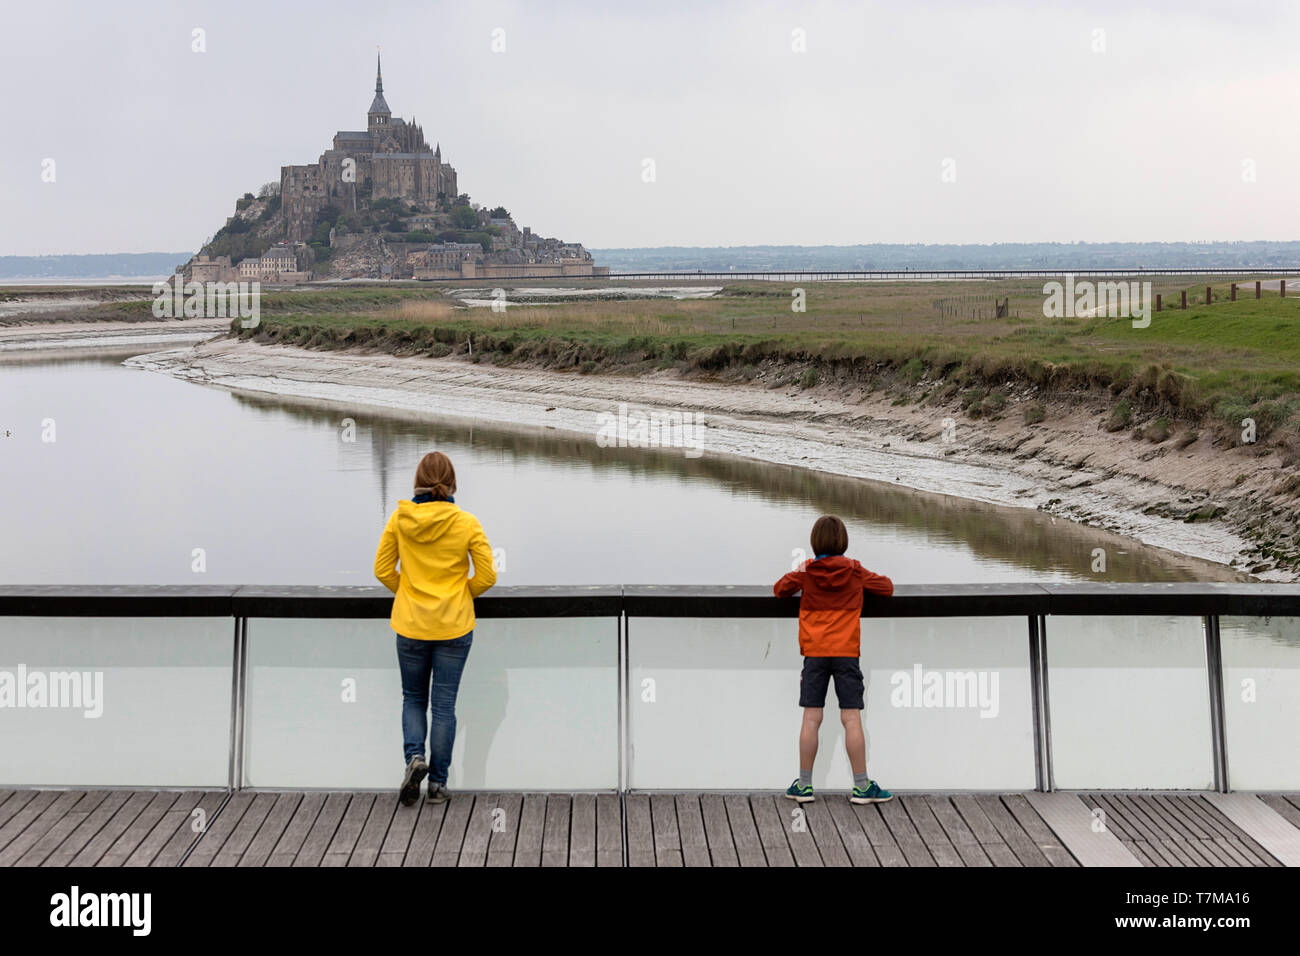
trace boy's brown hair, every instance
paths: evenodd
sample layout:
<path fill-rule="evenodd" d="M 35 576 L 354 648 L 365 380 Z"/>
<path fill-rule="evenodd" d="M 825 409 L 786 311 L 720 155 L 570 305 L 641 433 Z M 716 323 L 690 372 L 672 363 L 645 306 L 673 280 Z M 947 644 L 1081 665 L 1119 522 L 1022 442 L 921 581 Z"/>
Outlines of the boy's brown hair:
<path fill-rule="evenodd" d="M 810 541 L 814 556 L 825 555 L 842 555 L 847 551 L 848 543 L 847 528 L 841 519 L 832 515 L 825 515 L 817 519 L 812 529 Z"/>

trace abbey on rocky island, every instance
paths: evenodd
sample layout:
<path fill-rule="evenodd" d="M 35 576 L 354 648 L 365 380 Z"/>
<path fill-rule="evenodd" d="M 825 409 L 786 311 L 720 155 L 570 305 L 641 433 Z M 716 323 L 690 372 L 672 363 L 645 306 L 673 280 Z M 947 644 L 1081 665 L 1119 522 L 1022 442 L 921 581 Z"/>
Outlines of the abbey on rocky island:
<path fill-rule="evenodd" d="M 383 95 L 382 70 L 378 57 L 375 94 L 367 113 L 367 128 L 363 131 L 337 131 L 331 148 L 325 151 L 314 165 L 286 165 L 281 168 L 281 198 L 286 227 L 286 240 L 306 240 L 311 234 L 320 210 L 332 203 L 346 209 L 356 210 L 358 193 L 373 199 L 397 198 L 431 210 L 439 199 L 454 200 L 458 194 L 455 168 L 442 161 L 440 145 L 430 148 L 419 125 L 393 115 Z"/>

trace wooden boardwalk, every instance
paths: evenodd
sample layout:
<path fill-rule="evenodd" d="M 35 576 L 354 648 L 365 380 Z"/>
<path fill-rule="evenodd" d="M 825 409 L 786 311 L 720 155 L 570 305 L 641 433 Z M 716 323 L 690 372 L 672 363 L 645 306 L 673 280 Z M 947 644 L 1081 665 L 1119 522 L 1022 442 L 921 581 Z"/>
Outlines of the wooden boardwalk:
<path fill-rule="evenodd" d="M 1071 867 L 1083 865 L 1198 866 L 1280 866 L 1300 849 L 1300 795 L 1231 795 L 1229 803 L 1213 794 L 903 794 L 887 805 L 853 806 L 842 793 L 827 793 L 800 807 L 775 793 L 590 794 L 459 793 L 447 804 L 400 807 L 393 792 L 68 790 L 0 790 L 0 866 L 723 866 L 874 866 Z"/>

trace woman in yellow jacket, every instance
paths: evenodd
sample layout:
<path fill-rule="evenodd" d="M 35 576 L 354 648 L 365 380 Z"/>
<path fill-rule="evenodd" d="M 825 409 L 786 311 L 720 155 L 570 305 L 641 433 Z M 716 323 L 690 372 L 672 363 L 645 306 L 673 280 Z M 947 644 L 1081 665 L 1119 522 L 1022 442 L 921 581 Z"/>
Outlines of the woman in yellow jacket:
<path fill-rule="evenodd" d="M 456 729 L 455 706 L 460 680 L 471 647 L 475 622 L 473 599 L 492 587 L 496 580 L 491 547 L 478 519 L 455 505 L 456 478 L 450 459 L 440 451 L 425 455 L 417 466 L 413 499 L 401 501 L 384 528 L 375 559 L 375 576 L 395 594 L 390 621 L 395 632 L 403 692 L 402 722 L 406 768 L 400 792 L 401 804 L 410 806 L 418 799 L 422 780 L 429 776 L 428 797 L 437 804 L 449 799 L 446 784 Z M 426 708 L 430 711 L 428 764 L 425 759 Z"/>

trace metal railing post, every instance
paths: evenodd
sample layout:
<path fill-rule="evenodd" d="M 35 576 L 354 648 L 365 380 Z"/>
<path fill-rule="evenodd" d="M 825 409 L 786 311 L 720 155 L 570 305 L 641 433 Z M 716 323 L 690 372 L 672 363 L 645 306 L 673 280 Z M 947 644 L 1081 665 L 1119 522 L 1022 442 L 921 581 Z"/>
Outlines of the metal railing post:
<path fill-rule="evenodd" d="M 228 790 L 238 790 L 239 760 L 239 751 L 242 745 L 240 731 L 242 720 L 242 704 L 240 699 L 243 668 L 242 660 L 244 647 L 243 636 L 243 618 L 235 617 L 234 621 L 232 663 L 232 679 L 230 712 Z"/>
<path fill-rule="evenodd" d="M 247 618 L 235 617 L 232 677 L 229 777 L 228 789 L 235 791 L 242 789 L 244 773 L 245 717 L 247 671 L 248 623 Z"/>
<path fill-rule="evenodd" d="M 1217 792 L 1224 793 L 1229 792 L 1222 653 L 1219 615 L 1208 615 L 1203 618 L 1204 624 L 1210 710 L 1211 739 L 1214 787 Z"/>
<path fill-rule="evenodd" d="M 1050 710 L 1045 615 L 1030 615 L 1028 619 L 1032 712 L 1035 764 L 1036 789 L 1041 792 L 1051 792 L 1054 788 L 1054 775 L 1052 761 Z"/>

